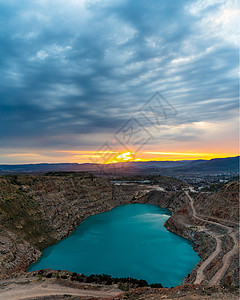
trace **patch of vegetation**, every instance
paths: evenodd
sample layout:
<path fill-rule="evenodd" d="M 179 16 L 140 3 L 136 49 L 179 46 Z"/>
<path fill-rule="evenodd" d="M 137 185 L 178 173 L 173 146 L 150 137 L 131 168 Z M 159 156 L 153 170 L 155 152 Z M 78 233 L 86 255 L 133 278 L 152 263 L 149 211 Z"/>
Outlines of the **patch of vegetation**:
<path fill-rule="evenodd" d="M 153 288 L 163 288 L 162 284 L 160 283 L 153 283 L 155 284 L 150 284 L 150 287 Z"/>
<path fill-rule="evenodd" d="M 6 175 L 6 176 L 11 184 L 16 185 L 21 185 L 21 184 L 18 180 L 18 176 L 16 175 Z"/>
<path fill-rule="evenodd" d="M 76 177 L 91 178 L 95 178 L 95 176 L 87 171 L 76 172 L 72 171 L 61 171 L 59 172 L 48 172 L 43 175 L 46 176 L 50 176 L 67 177 Z"/>
<path fill-rule="evenodd" d="M 96 275 L 92 274 L 88 276 L 80 274 L 74 273 L 73 273 L 70 280 L 75 281 L 90 283 L 95 283 L 99 284 L 103 283 L 107 285 L 118 284 L 128 284 L 132 286 L 133 285 L 137 287 L 140 287 L 149 286 L 147 282 L 144 280 L 140 280 L 129 277 L 119 278 L 113 278 L 109 275 L 104 274 L 100 275 Z"/>
<path fill-rule="evenodd" d="M 55 277 L 58 279 L 66 279 L 70 278 L 71 281 L 83 282 L 88 283 L 104 284 L 107 285 L 118 284 L 119 288 L 120 286 L 122 290 L 129 290 L 129 287 L 135 287 L 133 288 L 142 287 L 147 287 L 149 286 L 146 280 L 140 279 L 140 280 L 129 277 L 118 278 L 116 277 L 111 277 L 110 275 L 104 274 L 92 274 L 88 276 L 87 275 L 79 274 L 75 272 L 69 274 L 64 271 L 59 270 L 57 273 L 49 272 L 46 270 L 39 270 L 37 274 L 42 277 L 49 278 Z M 157 284 L 153 284 L 153 286 L 158 287 L 162 287 L 162 285 L 158 283 Z"/>
<path fill-rule="evenodd" d="M 35 201 L 33 197 L 26 192 L 23 187 L 26 181 L 32 182 L 32 176 L 19 176 L 16 175 L 12 176 L 5 176 L 4 178 L 0 178 L 0 221 L 2 225 L 3 223 L 5 228 L 15 233 L 19 236 L 28 241 L 35 246 L 41 250 L 55 242 L 55 240 L 51 236 L 51 230 L 50 228 L 44 219 L 44 217 L 39 210 L 39 204 Z"/>

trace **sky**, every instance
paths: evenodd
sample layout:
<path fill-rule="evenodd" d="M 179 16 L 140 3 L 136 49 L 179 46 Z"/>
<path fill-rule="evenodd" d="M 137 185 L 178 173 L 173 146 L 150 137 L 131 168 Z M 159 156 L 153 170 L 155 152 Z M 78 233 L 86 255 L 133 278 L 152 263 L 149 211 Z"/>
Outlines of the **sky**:
<path fill-rule="evenodd" d="M 218 0 L 195 1 L 143 0 L 20 0 L 0 0 L 0 69 L 1 73 L 0 88 L 0 164 L 84 162 L 105 162 L 135 160 L 169 160 L 223 157 L 238 155 L 238 120 L 239 72 L 238 65 L 239 37 L 239 10 L 238 1 Z"/>

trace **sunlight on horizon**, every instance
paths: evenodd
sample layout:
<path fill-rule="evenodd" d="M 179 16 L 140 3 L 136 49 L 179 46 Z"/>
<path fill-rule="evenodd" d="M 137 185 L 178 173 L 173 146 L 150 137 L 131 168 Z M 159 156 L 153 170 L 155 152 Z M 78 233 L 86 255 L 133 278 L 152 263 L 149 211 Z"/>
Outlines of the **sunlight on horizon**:
<path fill-rule="evenodd" d="M 187 151 L 185 152 L 151 151 L 145 151 L 136 153 L 128 151 L 127 152 L 121 151 L 82 151 L 62 150 L 45 153 L 35 152 L 29 153 L 16 153 L 4 154 L 0 155 L 4 160 L 9 159 L 15 159 L 16 162 L 14 164 L 25 164 L 50 163 L 94 163 L 107 164 L 125 162 L 133 162 L 156 161 L 169 161 L 192 160 L 197 160 L 201 159 L 208 160 L 216 158 L 222 158 L 238 156 L 238 153 L 218 153 L 196 152 L 191 152 Z M 0 160 L 0 164 L 9 164 L 13 164 L 11 161 L 8 163 L 1 161 Z M 25 159 L 29 156 L 29 160 Z"/>

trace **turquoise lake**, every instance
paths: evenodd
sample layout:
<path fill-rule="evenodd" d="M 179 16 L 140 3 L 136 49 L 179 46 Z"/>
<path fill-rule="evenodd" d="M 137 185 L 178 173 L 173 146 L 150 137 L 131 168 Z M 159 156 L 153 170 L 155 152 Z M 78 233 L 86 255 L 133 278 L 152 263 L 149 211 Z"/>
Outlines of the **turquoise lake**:
<path fill-rule="evenodd" d="M 144 204 L 130 204 L 117 207 L 110 211 L 92 216 L 88 217 L 70 236 L 62 240 L 58 243 L 44 250 L 43 254 L 37 262 L 29 267 L 28 271 L 37 270 L 47 268 L 59 270 L 67 270 L 87 275 L 94 274 L 107 274 L 113 277 L 131 277 L 139 279 L 144 279 L 149 283 L 160 283 L 165 287 L 171 287 L 179 285 L 187 274 L 190 273 L 200 259 L 188 241 L 168 231 L 163 225 L 170 216 L 170 212 L 167 210 L 154 205 Z"/>

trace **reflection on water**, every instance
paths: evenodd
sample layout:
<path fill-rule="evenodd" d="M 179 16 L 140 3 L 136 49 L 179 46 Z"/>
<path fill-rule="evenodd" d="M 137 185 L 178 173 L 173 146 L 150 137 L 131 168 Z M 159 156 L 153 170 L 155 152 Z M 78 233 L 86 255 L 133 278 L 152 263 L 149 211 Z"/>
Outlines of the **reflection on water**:
<path fill-rule="evenodd" d="M 108 274 L 114 277 L 133 277 L 139 279 L 144 279 L 151 283 L 159 282 L 168 287 L 175 286 L 181 283 L 183 279 L 194 267 L 200 259 L 194 251 L 188 241 L 166 230 L 164 224 L 170 216 L 170 212 L 166 209 L 162 209 L 154 205 L 142 204 L 131 204 L 118 207 L 108 212 L 92 216 L 86 219 L 69 237 L 46 249 L 38 262 L 29 267 L 29 271 L 46 268 L 68 270 L 88 275 L 93 274 Z"/>

